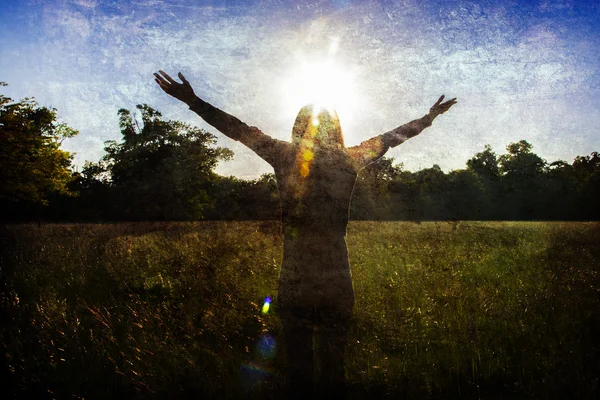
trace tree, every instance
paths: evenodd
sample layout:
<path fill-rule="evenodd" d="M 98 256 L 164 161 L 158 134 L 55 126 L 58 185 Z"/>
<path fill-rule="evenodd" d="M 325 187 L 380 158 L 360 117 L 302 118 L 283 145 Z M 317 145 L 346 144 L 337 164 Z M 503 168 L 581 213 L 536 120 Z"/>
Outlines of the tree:
<path fill-rule="evenodd" d="M 573 171 L 573 167 L 564 161 L 559 160 L 549 164 L 546 169 L 544 191 L 543 195 L 545 206 L 544 217 L 548 219 L 559 220 L 569 220 L 577 217 L 582 208 L 576 206 L 576 202 L 578 191 L 578 186 Z"/>
<path fill-rule="evenodd" d="M 491 181 L 497 181 L 500 174 L 497 155 L 492 150 L 491 145 L 484 145 L 484 151 L 477 153 L 474 157 L 467 161 L 467 169 L 482 178 Z"/>
<path fill-rule="evenodd" d="M 501 171 L 504 175 L 522 178 L 529 178 L 538 176 L 543 173 L 547 162 L 532 152 L 533 146 L 525 140 L 522 140 L 518 142 L 509 144 L 506 149 L 508 154 L 501 155 L 499 159 Z"/>
<path fill-rule="evenodd" d="M 430 168 L 423 169 L 415 173 L 416 181 L 419 183 L 421 195 L 420 194 L 419 215 L 419 219 L 432 220 L 447 219 L 447 198 L 450 188 L 448 178 L 436 163 Z"/>
<path fill-rule="evenodd" d="M 209 217 L 216 219 L 239 220 L 276 220 L 281 218 L 281 212 L 276 179 L 274 173 L 262 174 L 258 179 L 252 180 L 244 180 L 232 176 L 228 177 L 218 177 L 214 186 L 214 190 L 210 193 L 216 204 L 216 205 Z"/>
<path fill-rule="evenodd" d="M 501 201 L 500 197 L 501 195 L 500 178 L 501 174 L 498 155 L 492 149 L 490 145 L 485 145 L 484 150 L 476 154 L 474 157 L 467 161 L 467 171 L 473 174 L 477 177 L 478 183 L 474 195 L 476 195 L 478 200 L 473 210 L 474 212 L 473 218 L 480 219 L 495 219 L 499 218 L 499 212 Z"/>
<path fill-rule="evenodd" d="M 105 143 L 106 155 L 97 163 L 87 165 L 84 172 L 86 184 L 90 185 L 90 177 L 100 180 L 105 178 L 112 191 L 111 204 L 118 206 L 108 213 L 112 218 L 136 220 L 144 219 L 169 220 L 201 219 L 215 206 L 209 194 L 217 176 L 213 171 L 219 161 L 229 159 L 234 155 L 230 150 L 213 146 L 215 142 L 215 136 L 203 130 L 178 121 L 163 121 L 161 113 L 147 105 L 138 105 L 137 108 L 141 114 L 142 124 L 135 120 L 130 111 L 121 108 L 118 112 L 123 142 L 109 141 Z"/>
<path fill-rule="evenodd" d="M 402 165 L 394 165 L 394 158 L 383 157 L 360 171 L 353 193 L 350 213 L 353 219 L 372 219 L 376 220 L 391 219 L 391 198 L 389 184 L 402 172 Z"/>
<path fill-rule="evenodd" d="M 572 170 L 577 188 L 576 203 L 576 207 L 578 211 L 576 215 L 577 219 L 591 219 L 596 220 L 600 219 L 600 210 L 597 205 L 600 198 L 600 154 L 597 152 L 592 152 L 590 156 L 580 156 L 576 157 L 572 165 Z"/>
<path fill-rule="evenodd" d="M 545 176 L 546 161 L 531 151 L 533 146 L 524 139 L 516 143 L 512 143 L 507 146 L 508 153 L 499 156 L 500 169 L 502 176 L 502 184 L 503 192 L 501 196 L 505 209 L 504 218 L 513 219 L 535 219 L 543 215 L 543 192 Z"/>
<path fill-rule="evenodd" d="M 401 171 L 389 185 L 391 196 L 390 203 L 392 206 L 392 215 L 394 219 L 413 220 L 418 220 L 423 219 L 421 189 L 420 182 L 417 181 L 417 174 L 410 171 Z"/>
<path fill-rule="evenodd" d="M 33 99 L 26 98 L 16 102 L 0 94 L 0 199 L 5 207 L 17 203 L 36 204 L 40 210 L 42 206 L 47 205 L 49 196 L 53 194 L 74 195 L 67 186 L 73 178 L 71 168 L 72 154 L 60 149 L 63 140 L 74 136 L 79 133 L 65 124 L 57 122 L 57 111 L 53 108 L 40 107 Z M 0 86 L 7 86 L 2 81 Z"/>
<path fill-rule="evenodd" d="M 488 198 L 480 178 L 470 170 L 457 170 L 453 171 L 448 174 L 448 193 L 445 195 L 447 208 L 446 213 L 449 219 L 456 220 L 468 220 L 488 218 L 492 218 L 494 210 L 489 208 Z"/>

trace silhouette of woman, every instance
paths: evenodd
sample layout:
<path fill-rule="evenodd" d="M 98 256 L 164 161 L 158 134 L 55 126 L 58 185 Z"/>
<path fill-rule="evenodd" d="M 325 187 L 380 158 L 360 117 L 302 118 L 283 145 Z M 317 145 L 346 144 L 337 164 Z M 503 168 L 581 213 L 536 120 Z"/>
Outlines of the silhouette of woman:
<path fill-rule="evenodd" d="M 246 145 L 272 166 L 275 173 L 280 197 L 284 240 L 283 262 L 279 280 L 278 301 L 287 350 L 291 395 L 306 397 L 312 388 L 314 368 L 313 351 L 313 335 L 316 327 L 319 331 L 319 347 L 316 351 L 320 361 L 321 383 L 325 391 L 339 394 L 344 388 L 344 352 L 354 298 L 345 237 L 351 197 L 358 171 L 382 157 L 387 150 L 417 135 L 437 117 L 456 103 L 456 98 L 443 103 L 444 96 L 440 97 L 425 116 L 353 147 L 345 148 L 337 113 L 307 105 L 301 109 L 294 124 L 291 143 L 274 139 L 262 133 L 258 128 L 249 126 L 197 97 L 188 81 L 179 73 L 182 83 L 178 83 L 163 71 L 154 74 L 156 82 L 168 94 L 184 102 L 208 123 L 227 136 Z"/>

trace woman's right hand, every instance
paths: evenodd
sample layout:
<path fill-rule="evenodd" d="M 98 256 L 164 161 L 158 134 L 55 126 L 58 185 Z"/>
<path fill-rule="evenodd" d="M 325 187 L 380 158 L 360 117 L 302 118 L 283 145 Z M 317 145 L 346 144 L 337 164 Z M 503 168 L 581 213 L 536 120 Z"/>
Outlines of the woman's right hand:
<path fill-rule="evenodd" d="M 192 87 L 182 74 L 179 71 L 178 76 L 183 83 L 178 83 L 165 72 L 159 69 L 159 73 L 154 73 L 155 80 L 162 90 L 168 94 L 191 106 L 196 101 L 196 96 Z"/>

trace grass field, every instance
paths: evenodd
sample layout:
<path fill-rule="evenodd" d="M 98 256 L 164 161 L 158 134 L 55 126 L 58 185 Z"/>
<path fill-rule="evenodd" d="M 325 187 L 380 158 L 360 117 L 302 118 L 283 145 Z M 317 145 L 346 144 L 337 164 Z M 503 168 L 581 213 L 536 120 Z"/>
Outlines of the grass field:
<path fill-rule="evenodd" d="M 277 282 L 283 241 L 276 222 L 201 222 L 86 225 L 9 226 L 2 229 L 1 278 L 2 391 L 6 394 L 44 398 L 278 398 L 285 386 L 285 351 L 277 309 Z M 600 394 L 600 223 L 495 222 L 415 223 L 401 222 L 351 222 L 347 238 L 356 296 L 354 317 L 346 356 L 350 398 L 594 398 Z M 265 296 L 275 299 L 266 315 L 261 310 Z"/>

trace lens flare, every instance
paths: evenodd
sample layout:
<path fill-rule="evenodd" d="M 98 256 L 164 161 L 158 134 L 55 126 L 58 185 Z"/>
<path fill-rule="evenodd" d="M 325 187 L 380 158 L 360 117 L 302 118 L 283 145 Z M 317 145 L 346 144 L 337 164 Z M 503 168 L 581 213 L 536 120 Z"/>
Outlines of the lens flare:
<path fill-rule="evenodd" d="M 333 40 L 327 54 L 322 58 L 299 55 L 297 60 L 285 79 L 281 82 L 282 102 L 285 108 L 284 114 L 295 115 L 300 108 L 308 104 L 318 105 L 316 112 L 322 108 L 332 111 L 336 110 L 342 121 L 352 118 L 361 107 L 361 97 L 359 91 L 359 78 L 356 70 L 352 70 L 335 58 L 339 48 L 339 41 Z M 314 119 L 310 122 L 315 126 L 319 124 L 318 119 Z"/>
<path fill-rule="evenodd" d="M 304 178 L 305 178 L 309 175 L 310 171 L 310 166 L 308 161 L 306 161 L 302 163 L 300 169 L 300 175 Z"/>
<path fill-rule="evenodd" d="M 314 155 L 313 151 L 307 149 L 303 151 L 302 156 L 305 161 L 309 162 L 313 160 L 314 156 Z"/>
<path fill-rule="evenodd" d="M 290 74 L 290 77 L 283 88 L 287 103 L 296 110 L 307 104 L 316 104 L 331 111 L 335 109 L 339 111 L 348 111 L 353 109 L 356 102 L 355 77 L 342 66 L 337 64 L 332 60 L 317 62 L 304 61 L 298 68 Z"/>
<path fill-rule="evenodd" d="M 270 308 L 271 299 L 270 297 L 266 297 L 264 303 L 262 307 L 262 314 L 266 314 L 268 313 Z"/>
<path fill-rule="evenodd" d="M 273 359 L 277 352 L 277 343 L 274 337 L 270 335 L 266 334 L 266 335 L 261 336 L 257 345 L 257 349 L 258 355 L 260 359 L 269 360 Z"/>
<path fill-rule="evenodd" d="M 255 344 L 254 350 L 252 354 L 252 359 L 240 366 L 240 375 L 241 383 L 247 388 L 252 388 L 267 382 L 267 379 L 275 375 L 276 371 L 274 367 L 274 363 L 278 350 L 278 344 L 276 338 L 269 333 L 265 333 L 259 338 Z"/>

